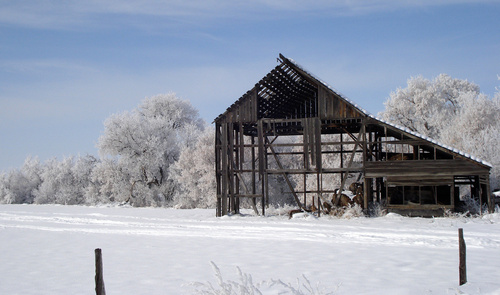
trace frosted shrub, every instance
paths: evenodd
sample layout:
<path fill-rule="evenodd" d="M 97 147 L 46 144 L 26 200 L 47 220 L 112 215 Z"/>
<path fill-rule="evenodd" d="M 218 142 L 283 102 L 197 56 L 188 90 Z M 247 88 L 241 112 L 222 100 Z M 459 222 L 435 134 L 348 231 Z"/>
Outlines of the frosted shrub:
<path fill-rule="evenodd" d="M 285 283 L 280 280 L 271 280 L 270 283 L 271 286 L 279 286 L 283 287 L 286 291 L 282 291 L 278 294 L 286 294 L 290 291 L 290 294 L 299 295 L 311 294 L 314 295 L 321 295 L 334 294 L 334 292 L 329 292 L 325 293 L 325 290 L 319 286 L 319 282 L 314 288 L 310 282 L 305 275 L 301 275 L 304 281 L 302 284 L 298 278 L 297 280 L 297 289 L 289 283 Z M 341 284 L 338 284 L 335 289 L 336 291 L 340 286 Z M 303 289 L 305 290 L 301 290 L 301 286 Z"/>
<path fill-rule="evenodd" d="M 254 285 L 251 275 L 242 272 L 238 266 L 237 270 L 239 278 L 239 282 L 231 281 L 224 281 L 220 270 L 214 262 L 210 262 L 215 273 L 215 277 L 218 285 L 214 287 L 210 282 L 205 283 L 201 283 L 197 282 L 190 285 L 195 287 L 194 294 L 215 295 L 244 295 L 263 294 L 258 290 L 259 285 Z"/>
<path fill-rule="evenodd" d="M 210 282 L 204 283 L 196 282 L 189 285 L 195 289 L 193 294 L 214 295 L 251 295 L 262 294 L 263 290 L 267 294 L 283 294 L 304 295 L 308 294 L 315 295 L 321 295 L 334 294 L 334 292 L 327 292 L 317 284 L 314 288 L 311 283 L 306 276 L 302 275 L 303 283 L 298 278 L 296 287 L 289 283 L 286 283 L 281 280 L 272 279 L 258 283 L 254 283 L 251 274 L 243 273 L 239 267 L 237 267 L 237 272 L 239 280 L 238 282 L 229 280 L 225 281 L 223 278 L 220 270 L 214 262 L 210 262 L 215 273 L 217 284 L 215 287 Z M 338 283 L 336 290 L 341 286 Z"/>
<path fill-rule="evenodd" d="M 357 204 L 352 204 L 354 205 L 349 205 L 345 207 L 335 207 L 330 210 L 329 214 L 330 216 L 334 216 L 338 218 L 350 219 L 351 218 L 361 217 L 365 215 L 364 214 L 362 207 Z"/>
<path fill-rule="evenodd" d="M 462 208 L 464 212 L 467 212 L 474 215 L 480 213 L 480 207 L 479 202 L 478 202 L 469 196 L 467 196 L 463 198 L 463 200 L 464 204 Z"/>
<path fill-rule="evenodd" d="M 481 214 L 488 214 L 488 208 L 486 204 L 480 205 L 479 201 L 473 198 L 469 195 L 465 195 L 467 196 L 463 196 L 461 202 L 462 204 L 458 206 L 458 212 L 454 212 L 450 210 L 446 210 L 444 213 L 444 217 L 453 218 L 459 218 L 476 217 Z"/>
<path fill-rule="evenodd" d="M 342 218 L 350 219 L 351 218 L 360 217 L 364 216 L 363 209 L 357 204 L 353 204 L 355 205 L 350 205 L 347 207 L 346 207 L 342 216 Z"/>
<path fill-rule="evenodd" d="M 444 212 L 443 217 L 447 218 L 462 219 L 467 218 L 467 215 L 469 215 L 469 212 L 454 212 L 448 209 L 447 208 Z"/>
<path fill-rule="evenodd" d="M 383 208 L 383 206 L 380 202 L 369 203 L 368 213 L 370 217 L 381 217 L 386 215 L 387 214 L 387 210 Z"/>
<path fill-rule="evenodd" d="M 464 203 L 461 209 L 463 212 L 468 213 L 472 215 L 477 215 L 482 213 L 486 213 L 488 212 L 487 207 L 486 205 L 482 206 L 480 205 L 479 201 L 475 199 L 470 196 L 465 196 L 462 201 Z"/>

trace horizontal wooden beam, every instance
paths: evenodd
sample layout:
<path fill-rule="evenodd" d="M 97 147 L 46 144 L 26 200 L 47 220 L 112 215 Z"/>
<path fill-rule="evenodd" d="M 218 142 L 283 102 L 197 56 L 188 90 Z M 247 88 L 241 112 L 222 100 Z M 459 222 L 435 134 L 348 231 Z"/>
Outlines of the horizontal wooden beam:
<path fill-rule="evenodd" d="M 235 194 L 235 197 L 239 197 L 252 198 L 261 198 L 264 196 L 261 194 Z"/>
<path fill-rule="evenodd" d="M 413 160 L 391 161 L 366 162 L 366 177 L 370 178 L 390 176 L 396 176 L 419 177 L 426 176 L 430 178 L 441 178 L 444 176 L 456 176 L 479 175 L 487 175 L 489 171 L 468 161 L 457 159 L 450 159 L 448 160 Z"/>
<path fill-rule="evenodd" d="M 314 169 L 268 169 L 266 172 L 270 174 L 279 174 L 283 173 L 290 174 L 311 174 L 318 173 L 318 170 Z M 348 172 L 357 173 L 362 172 L 365 170 L 361 167 L 357 167 L 359 168 L 325 168 L 321 169 L 321 173 L 324 174 L 332 174 L 337 173 Z"/>

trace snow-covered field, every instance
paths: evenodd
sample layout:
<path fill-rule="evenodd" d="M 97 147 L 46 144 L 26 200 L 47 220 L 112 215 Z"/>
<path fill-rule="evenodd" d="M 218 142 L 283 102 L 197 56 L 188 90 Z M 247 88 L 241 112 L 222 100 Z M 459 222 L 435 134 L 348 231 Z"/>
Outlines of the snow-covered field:
<path fill-rule="evenodd" d="M 94 260 L 94 248 L 101 248 L 103 255 L 104 277 L 107 294 L 193 294 L 195 289 L 190 282 L 211 283 L 214 287 L 218 287 L 211 261 L 218 266 L 225 280 L 238 281 L 237 266 L 243 272 L 252 276 L 254 284 L 276 278 L 298 288 L 297 279 L 304 283 L 303 274 L 316 289 L 335 294 L 500 294 L 500 214 L 485 215 L 481 218 L 436 218 L 432 219 L 408 218 L 390 214 L 384 217 L 341 219 L 326 217 L 317 218 L 301 215 L 289 220 L 287 216 L 235 216 L 216 218 L 214 210 L 181 210 L 144 208 L 14 205 L 0 205 L 0 294 L 93 294 L 95 269 Z M 458 228 L 463 228 L 467 249 L 468 284 L 458 287 Z M 265 294 L 276 294 L 284 288 L 263 286 L 259 289 Z"/>

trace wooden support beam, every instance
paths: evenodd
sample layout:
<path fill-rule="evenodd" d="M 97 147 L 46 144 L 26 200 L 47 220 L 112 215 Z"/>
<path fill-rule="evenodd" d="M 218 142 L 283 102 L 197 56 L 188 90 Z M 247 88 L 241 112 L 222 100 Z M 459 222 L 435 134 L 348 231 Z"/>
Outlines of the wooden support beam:
<path fill-rule="evenodd" d="M 337 206 L 340 200 L 340 196 L 342 192 L 345 185 L 345 183 L 349 174 L 348 169 L 342 179 L 340 187 L 338 193 L 336 194 L 335 203 L 334 205 Z M 349 169 L 351 168 L 354 158 L 356 151 L 354 148 L 350 156 L 349 161 L 346 168 Z M 360 133 L 359 133 L 357 138 L 359 138 L 361 135 L 363 130 L 360 130 Z M 357 141 L 357 139 L 356 139 L 353 140 Z"/>
<path fill-rule="evenodd" d="M 252 190 L 251 192 L 254 196 L 256 193 L 256 174 L 255 155 L 255 145 L 254 147 L 255 142 L 255 138 L 253 135 L 251 138 L 251 145 L 252 143 L 251 151 L 251 155 L 252 159 L 251 164 L 251 174 Z M 253 205 L 256 209 L 256 200 L 255 198 L 251 200 Z"/>
<path fill-rule="evenodd" d="M 314 121 L 314 132 L 315 146 L 314 146 L 316 150 L 315 152 L 316 156 L 316 168 L 319 174 L 321 172 L 322 166 L 322 148 L 321 141 L 322 143 L 321 136 L 321 120 L 318 118 L 314 118 L 313 123 Z"/>
<path fill-rule="evenodd" d="M 361 133 L 361 131 L 360 130 L 360 134 L 363 134 L 363 140 L 359 141 L 358 142 L 359 137 L 359 133 L 357 138 L 345 128 L 342 128 L 354 141 L 363 151 L 365 153 L 367 152 L 365 146 L 367 141 L 366 138 L 366 125 L 363 123 L 361 130 L 365 130 Z M 376 158 L 375 154 L 370 151 L 370 155 L 374 158 Z"/>
<path fill-rule="evenodd" d="M 487 196 L 488 208 L 489 213 L 494 213 L 495 209 L 495 201 L 492 194 L 490 186 L 489 175 L 487 175 L 486 180 L 486 192 Z"/>
<path fill-rule="evenodd" d="M 235 146 L 233 151 L 234 155 L 233 160 L 232 166 L 233 164 L 233 170 L 232 174 L 234 175 L 238 172 L 235 171 L 241 169 L 239 153 L 240 152 L 239 143 L 240 136 L 239 135 L 239 127 L 234 130 L 235 134 L 234 140 L 235 142 Z M 233 210 L 235 214 L 239 214 L 240 205 L 239 198 L 235 196 L 240 194 L 240 177 L 235 177 L 234 179 L 235 185 L 234 192 L 234 198 L 233 196 L 234 201 Z"/>
<path fill-rule="evenodd" d="M 229 181 L 229 206 L 231 213 L 236 213 L 235 198 L 234 199 L 235 189 L 235 178 L 234 174 L 235 166 L 233 165 L 234 161 L 234 145 L 235 135 L 234 126 L 232 122 L 228 124 L 228 138 L 229 144 L 227 152 L 228 156 L 229 171 L 228 175 Z"/>
<path fill-rule="evenodd" d="M 221 149 L 222 145 L 221 140 L 221 125 L 218 123 L 216 123 L 215 132 L 215 155 L 216 189 L 216 199 L 217 197 L 216 217 L 218 217 L 222 216 L 221 211 L 221 205 L 222 207 L 221 201 L 222 195 L 221 197 L 222 192 L 221 185 L 221 173 L 222 175 L 221 168 Z"/>
<path fill-rule="evenodd" d="M 222 142 L 221 151 L 222 165 L 221 180 L 222 184 L 221 205 L 221 216 L 227 215 L 228 203 L 227 205 L 228 197 L 228 176 L 229 172 L 228 161 L 228 132 L 227 123 L 223 123 L 221 132 Z"/>
<path fill-rule="evenodd" d="M 370 187 L 371 189 L 370 181 L 372 180 L 365 177 L 363 183 L 363 207 L 366 212 L 368 209 L 368 197 L 370 193 Z"/>
<path fill-rule="evenodd" d="M 361 129 L 362 142 L 362 150 L 363 152 L 362 157 L 363 163 L 363 167 L 366 167 L 367 157 L 367 153 L 369 152 L 367 149 L 366 123 L 363 121 Z M 368 178 L 366 178 L 366 173 L 364 173 L 364 179 L 363 186 L 364 184 L 363 197 L 363 201 L 365 213 L 367 213 L 368 207 L 368 197 L 371 192 L 370 191 L 371 186 L 369 182 Z M 376 157 L 373 155 L 372 153 L 372 157 Z"/>
<path fill-rule="evenodd" d="M 266 189 L 267 183 L 265 182 L 266 178 L 264 176 L 265 171 L 267 168 L 267 164 L 265 154 L 266 153 L 264 143 L 264 137 L 263 120 L 259 120 L 257 124 L 258 134 L 258 149 L 259 171 L 259 178 L 261 181 L 261 194 L 263 195 L 262 202 L 262 215 L 265 215 L 265 209 Z"/>
<path fill-rule="evenodd" d="M 288 177 L 287 173 L 283 172 L 282 173 L 283 177 L 284 177 L 287 184 L 289 188 L 292 193 L 295 200 L 297 204 L 300 208 L 305 210 L 304 206 L 302 204 L 299 199 L 297 194 L 296 194 L 292 184 Z M 268 146 L 271 151 L 277 163 L 278 167 L 282 170 L 284 170 L 283 166 L 280 160 L 275 152 L 273 147 L 272 146 Z"/>
<path fill-rule="evenodd" d="M 236 174 L 240 181 L 240 182 L 243 186 L 245 191 L 245 195 L 243 196 L 257 196 L 257 195 L 252 192 L 251 194 L 243 178 L 240 173 L 238 173 Z M 259 213 L 255 203 L 253 201 L 252 203 L 252 207 L 254 211 L 258 216 L 259 214 Z M 237 196 L 242 196 L 238 191 L 236 195 Z M 262 196 L 263 195 L 258 195 L 258 196 Z"/>
<path fill-rule="evenodd" d="M 307 120 L 305 120 L 301 123 L 303 123 L 303 130 L 304 128 L 303 137 L 303 143 L 304 163 L 304 169 L 309 170 L 310 164 L 309 166 L 310 161 L 309 159 L 310 155 L 309 150 L 309 129 L 308 124 L 309 126 L 309 121 Z"/>
<path fill-rule="evenodd" d="M 482 215 L 482 206 L 483 202 L 482 198 L 483 194 L 482 195 L 482 190 L 479 179 L 479 176 L 475 176 L 474 179 L 475 194 L 479 201 L 479 205 L 480 215 Z"/>
<path fill-rule="evenodd" d="M 264 147 L 264 140 L 263 121 L 259 119 L 258 124 L 258 139 L 258 150 L 259 174 L 259 178 L 260 180 L 264 172 L 264 161 L 263 156 L 265 152 Z"/>

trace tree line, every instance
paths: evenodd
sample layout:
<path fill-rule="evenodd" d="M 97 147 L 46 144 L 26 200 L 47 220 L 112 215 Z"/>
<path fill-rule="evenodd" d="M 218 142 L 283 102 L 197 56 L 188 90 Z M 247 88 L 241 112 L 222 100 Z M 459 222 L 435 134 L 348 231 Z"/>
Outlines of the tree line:
<path fill-rule="evenodd" d="M 198 112 L 189 101 L 180 99 L 174 93 L 158 95 L 144 99 L 135 110 L 111 115 L 104 123 L 104 130 L 97 143 L 99 156 L 90 155 L 66 157 L 60 161 L 54 158 L 42 163 L 35 157 L 28 157 L 20 168 L 0 174 L 0 203 L 66 204 L 70 205 L 81 204 L 89 205 L 111 203 L 129 204 L 138 207 L 153 206 L 212 207 L 214 202 L 215 181 L 213 147 L 213 128 L 207 125 L 199 116 Z M 196 195 L 197 203 L 182 199 L 186 195 Z"/>
<path fill-rule="evenodd" d="M 188 101 L 180 99 L 172 93 L 145 98 L 134 110 L 111 115 L 104 123 L 104 131 L 97 143 L 99 155 L 72 156 L 60 160 L 53 158 L 41 163 L 37 157 L 28 157 L 20 168 L 0 173 L 0 203 L 15 204 L 44 204 L 91 205 L 112 203 L 127 204 L 138 207 L 149 206 L 187 208 L 215 208 L 216 197 L 214 139 L 214 128 L 201 119 L 196 108 Z M 385 110 L 378 114 L 379 117 L 486 161 L 492 164 L 491 183 L 492 190 L 500 188 L 500 90 L 492 98 L 480 92 L 479 86 L 466 80 L 454 79 L 444 73 L 431 80 L 419 76 L 408 79 L 407 86 L 391 93 L 385 104 Z M 286 190 L 285 183 L 277 178 L 271 186 L 274 200 L 282 204 L 293 202 L 290 196 L 282 193 Z"/>

